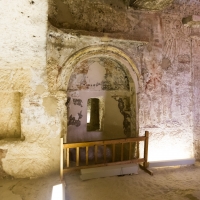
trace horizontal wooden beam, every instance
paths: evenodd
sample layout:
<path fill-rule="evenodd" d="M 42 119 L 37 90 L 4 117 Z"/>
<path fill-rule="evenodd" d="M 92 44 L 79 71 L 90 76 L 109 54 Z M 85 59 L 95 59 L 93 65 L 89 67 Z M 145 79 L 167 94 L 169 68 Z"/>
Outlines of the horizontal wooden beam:
<path fill-rule="evenodd" d="M 70 171 L 73 171 L 81 169 L 92 168 L 96 167 L 109 166 L 117 165 L 126 164 L 136 163 L 140 163 L 144 162 L 144 158 L 140 158 L 142 159 L 136 159 L 125 161 L 115 162 L 109 163 L 105 163 L 93 165 L 85 166 L 71 167 L 72 168 L 63 169 L 63 173 L 66 173 Z"/>
<path fill-rule="evenodd" d="M 87 142 L 75 143 L 71 143 L 63 144 L 63 148 L 71 148 L 82 147 L 91 146 L 100 145 L 98 146 L 103 145 L 118 144 L 125 143 L 134 142 L 145 141 L 145 137 L 138 137 L 136 138 L 130 138 L 122 139 L 114 140 L 98 141 Z"/>

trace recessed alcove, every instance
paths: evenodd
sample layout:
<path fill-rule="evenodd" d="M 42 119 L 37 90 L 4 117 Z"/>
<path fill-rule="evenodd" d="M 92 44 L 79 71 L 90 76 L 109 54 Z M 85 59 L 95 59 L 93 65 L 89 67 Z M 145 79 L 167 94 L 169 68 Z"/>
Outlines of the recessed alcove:
<path fill-rule="evenodd" d="M 68 104 L 68 115 L 67 142 L 93 141 L 98 140 L 133 137 L 137 135 L 137 127 L 136 123 L 137 119 L 137 110 L 135 84 L 127 68 L 117 60 L 110 57 L 102 56 L 96 56 L 81 61 L 74 66 L 68 85 L 67 94 L 70 100 Z"/>
<path fill-rule="evenodd" d="M 1 102 L 0 107 L 1 112 L 0 113 L 0 128 L 1 126 L 0 135 L 0 139 L 11 138 L 20 138 L 21 136 L 21 129 L 20 112 L 21 108 L 20 93 L 18 92 L 1 92 L 0 95 Z"/>

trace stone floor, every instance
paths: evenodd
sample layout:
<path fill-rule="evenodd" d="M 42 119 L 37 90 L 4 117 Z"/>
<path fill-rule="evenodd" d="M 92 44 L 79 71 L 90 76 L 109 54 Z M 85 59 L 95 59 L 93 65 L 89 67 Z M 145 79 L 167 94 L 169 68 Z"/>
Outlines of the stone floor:
<path fill-rule="evenodd" d="M 94 179 L 86 181 L 80 181 L 79 172 L 70 173 L 65 177 L 66 183 L 66 200 L 123 200 L 121 199 L 131 200 L 200 200 L 200 163 L 196 161 L 195 165 L 188 166 L 161 168 L 153 168 L 154 176 L 151 176 L 139 169 L 139 175 L 134 175 L 118 176 Z M 0 179 L 0 200 L 51 200 L 52 187 L 55 185 L 60 184 L 60 180 L 58 175 L 51 175 L 53 176 L 35 179 L 14 179 L 8 178 Z"/>

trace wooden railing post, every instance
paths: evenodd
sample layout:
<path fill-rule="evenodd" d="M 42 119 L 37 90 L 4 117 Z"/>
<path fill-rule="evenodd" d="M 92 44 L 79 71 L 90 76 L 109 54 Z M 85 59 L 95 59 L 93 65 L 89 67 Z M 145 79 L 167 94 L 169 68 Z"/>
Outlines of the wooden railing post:
<path fill-rule="evenodd" d="M 88 165 L 88 146 L 86 146 L 86 165 Z"/>
<path fill-rule="evenodd" d="M 60 141 L 60 178 L 62 182 L 63 179 L 63 138 L 61 138 Z"/>
<path fill-rule="evenodd" d="M 78 168 L 79 164 L 79 147 L 76 147 L 76 165 Z"/>
<path fill-rule="evenodd" d="M 132 151 L 132 143 L 130 141 L 129 146 L 129 160 L 131 160 L 131 157 L 132 153 L 131 155 Z"/>
<path fill-rule="evenodd" d="M 121 161 L 123 161 L 123 143 L 121 143 Z"/>
<path fill-rule="evenodd" d="M 106 146 L 105 143 L 103 148 L 105 149 L 103 149 L 104 159 L 104 163 L 108 162 L 106 160 Z"/>
<path fill-rule="evenodd" d="M 148 146 L 149 136 L 149 132 L 147 131 L 145 131 L 145 136 L 144 151 L 144 161 L 143 165 L 146 169 L 148 166 L 148 161 L 147 163 L 148 159 Z"/>
<path fill-rule="evenodd" d="M 66 165 L 68 169 L 69 166 L 69 148 L 67 148 L 66 157 Z"/>
<path fill-rule="evenodd" d="M 66 148 L 64 148 L 63 151 L 63 163 L 66 163 L 66 157 L 67 159 L 66 152 Z M 63 144 L 67 143 L 67 138 L 66 134 L 63 134 Z"/>
<path fill-rule="evenodd" d="M 115 144 L 113 144 L 113 146 L 112 151 L 113 149 L 112 154 L 112 162 L 116 161 L 115 160 Z"/>
<path fill-rule="evenodd" d="M 95 164 L 97 164 L 97 154 L 98 148 L 97 150 L 98 146 L 96 144 L 95 146 L 95 150 L 94 148 L 95 154 Z"/>

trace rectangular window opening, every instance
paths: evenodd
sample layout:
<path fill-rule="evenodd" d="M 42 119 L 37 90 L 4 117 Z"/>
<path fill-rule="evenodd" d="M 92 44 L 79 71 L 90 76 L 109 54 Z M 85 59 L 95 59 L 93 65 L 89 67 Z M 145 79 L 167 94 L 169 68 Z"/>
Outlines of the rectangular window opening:
<path fill-rule="evenodd" d="M 98 98 L 90 98 L 89 100 L 88 98 L 87 107 L 87 131 L 100 131 L 100 102 Z"/>

